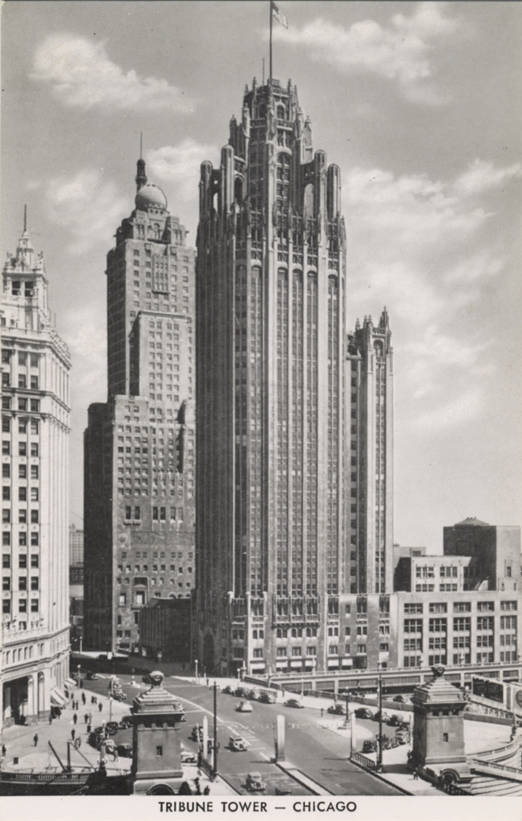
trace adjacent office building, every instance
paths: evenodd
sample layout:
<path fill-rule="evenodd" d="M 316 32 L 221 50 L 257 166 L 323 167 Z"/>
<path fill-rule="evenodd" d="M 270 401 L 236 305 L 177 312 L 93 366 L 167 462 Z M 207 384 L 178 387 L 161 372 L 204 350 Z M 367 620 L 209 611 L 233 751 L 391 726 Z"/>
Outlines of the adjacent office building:
<path fill-rule="evenodd" d="M 69 594 L 70 616 L 70 631 L 71 649 L 80 651 L 83 647 L 84 594 L 84 533 L 72 523 L 69 527 Z"/>
<path fill-rule="evenodd" d="M 453 665 L 472 664 L 489 665 L 491 669 L 517 663 L 522 653 L 522 598 L 520 592 L 520 527 L 494 527 L 475 519 L 467 519 L 451 527 L 444 527 L 444 555 L 431 556 L 427 555 L 404 557 L 399 560 L 399 573 L 397 577 L 397 591 L 392 598 L 390 625 L 391 635 L 389 667 L 426 667 L 435 664 Z"/>
<path fill-rule="evenodd" d="M 340 169 L 312 147 L 311 122 L 301 111 L 295 86 L 272 79 L 245 91 L 240 121 L 233 119 L 218 169 L 205 161 L 201 167 L 196 286 L 197 336 L 197 572 L 198 654 L 207 671 L 246 669 L 253 672 L 274 672 L 289 667 L 324 670 L 343 663 L 335 637 L 345 594 L 369 589 L 383 595 L 391 589 L 392 570 L 386 555 L 391 548 L 391 441 L 386 441 L 386 426 L 391 424 L 391 347 L 387 314 L 375 328 L 368 320 L 347 343 L 345 315 L 346 291 L 346 237 L 342 214 Z"/>
<path fill-rule="evenodd" d="M 85 646 L 96 649 L 135 650 L 140 648 L 139 628 L 140 612 L 152 598 L 190 599 L 195 577 L 194 536 L 194 479 L 195 443 L 193 409 L 194 375 L 194 251 L 185 245 L 186 229 L 169 212 L 166 197 L 160 188 L 147 182 L 145 163 L 141 158 L 137 164 L 135 208 L 116 231 L 116 242 L 107 257 L 108 401 L 90 406 L 85 441 Z"/>
<path fill-rule="evenodd" d="M 48 283 L 43 255 L 34 251 L 24 217 L 24 228 L 14 255 L 9 254 L 4 267 L 1 317 L 2 421 L 2 603 L 0 687 L 0 724 L 20 723 L 48 713 L 52 704 L 63 704 L 69 657 L 68 545 L 69 447 L 70 421 L 69 375 L 71 362 L 67 347 L 57 332 L 48 303 Z"/>

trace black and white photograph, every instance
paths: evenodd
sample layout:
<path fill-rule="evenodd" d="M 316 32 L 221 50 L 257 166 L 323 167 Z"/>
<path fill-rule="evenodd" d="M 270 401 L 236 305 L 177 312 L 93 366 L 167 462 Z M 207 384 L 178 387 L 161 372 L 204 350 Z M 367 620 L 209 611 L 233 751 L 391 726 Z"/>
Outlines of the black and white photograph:
<path fill-rule="evenodd" d="M 121 0 L 9 0 L 2 7 L 2 301 L 1 305 L 2 441 L 2 615 L 0 625 L 0 816 L 7 818 L 147 821 L 164 815 L 293 818 L 414 819 L 516 817 L 522 790 L 522 396 L 521 179 L 522 8 L 517 2 L 361 2 L 345 0 Z"/>

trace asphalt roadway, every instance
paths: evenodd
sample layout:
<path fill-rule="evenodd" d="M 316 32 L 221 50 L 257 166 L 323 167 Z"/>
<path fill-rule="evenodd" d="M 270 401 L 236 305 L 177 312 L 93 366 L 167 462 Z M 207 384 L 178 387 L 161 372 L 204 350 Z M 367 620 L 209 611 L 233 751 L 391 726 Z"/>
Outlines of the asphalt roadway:
<path fill-rule="evenodd" d="M 235 711 L 240 699 L 218 691 L 218 773 L 240 793 L 246 793 L 245 781 L 247 773 L 256 771 L 261 773 L 267 785 L 266 794 L 310 794 L 310 790 L 299 784 L 284 772 L 271 760 L 274 755 L 274 723 L 278 714 L 286 715 L 286 760 L 330 793 L 336 795 L 402 795 L 394 787 L 348 761 L 348 731 L 345 736 L 320 725 L 317 720 L 317 709 L 310 708 L 296 709 L 281 705 L 252 702 L 253 712 L 243 713 Z M 164 686 L 184 704 L 186 720 L 179 728 L 181 744 L 188 749 L 197 750 L 197 743 L 189 739 L 192 726 L 202 723 L 203 715 L 208 715 L 209 732 L 212 736 L 213 689 L 174 677 L 165 677 Z M 140 675 L 136 677 L 137 686 L 131 686 L 129 675 L 120 675 L 119 678 L 131 704 L 134 697 L 144 689 Z M 85 689 L 107 694 L 109 681 L 107 674 L 92 681 L 84 681 Z M 250 744 L 246 752 L 234 752 L 228 749 L 229 736 L 241 736 Z"/>

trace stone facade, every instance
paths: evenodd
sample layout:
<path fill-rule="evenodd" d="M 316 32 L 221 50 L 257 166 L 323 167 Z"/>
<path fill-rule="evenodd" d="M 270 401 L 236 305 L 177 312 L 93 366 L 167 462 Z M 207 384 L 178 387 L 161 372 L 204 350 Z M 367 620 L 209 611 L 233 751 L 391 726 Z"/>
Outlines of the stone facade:
<path fill-rule="evenodd" d="M 139 650 L 139 611 L 152 598 L 190 598 L 195 578 L 194 534 L 194 488 L 195 436 L 193 412 L 193 371 L 194 251 L 185 245 L 186 230 L 169 212 L 164 192 L 147 182 L 144 160 L 138 160 L 136 208 L 116 231 L 116 242 L 107 259 L 108 371 L 108 402 L 90 405 L 85 441 L 85 645 L 94 649 Z"/>
<path fill-rule="evenodd" d="M 68 348 L 57 333 L 48 303 L 48 284 L 43 255 L 35 253 L 25 222 L 15 255 L 9 254 L 3 270 L 2 316 L 2 591 L 0 724 L 25 721 L 49 712 L 54 692 L 61 690 L 67 677 L 69 649 L 68 550 L 69 450 L 70 419 L 69 376 L 71 362 Z"/>
<path fill-rule="evenodd" d="M 352 480 L 351 407 L 347 392 L 346 291 L 346 243 L 339 168 L 312 147 L 311 124 L 300 109 L 295 85 L 273 80 L 245 91 L 240 121 L 231 119 L 229 142 L 222 150 L 219 168 L 205 161 L 201 168 L 196 288 L 198 473 L 197 514 L 198 587 L 198 656 L 208 671 L 247 669 L 254 673 L 273 673 L 287 665 L 328 670 L 332 624 L 337 624 L 341 597 L 362 588 L 380 592 L 391 589 L 391 570 L 385 569 L 385 553 L 391 546 L 391 517 L 384 511 L 391 498 L 391 453 L 387 450 L 387 480 L 378 486 L 380 516 L 371 533 L 351 525 L 351 492 L 366 494 L 365 511 L 372 505 L 375 461 L 361 481 Z M 387 315 L 382 324 L 371 329 L 369 346 L 357 332 L 358 386 L 354 400 L 361 426 L 373 424 L 368 449 L 379 447 L 379 470 L 385 462 L 381 446 L 386 425 L 391 425 L 391 349 Z M 371 409 L 366 408 L 364 396 L 371 396 Z"/>

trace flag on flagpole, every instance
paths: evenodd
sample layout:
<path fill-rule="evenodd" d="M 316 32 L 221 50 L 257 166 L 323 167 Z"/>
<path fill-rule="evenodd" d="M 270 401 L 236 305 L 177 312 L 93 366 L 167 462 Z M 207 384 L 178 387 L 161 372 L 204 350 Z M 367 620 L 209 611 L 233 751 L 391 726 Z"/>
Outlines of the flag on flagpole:
<path fill-rule="evenodd" d="M 288 28 L 288 22 L 286 16 L 280 12 L 279 8 L 275 2 L 271 0 L 271 4 L 272 14 L 273 19 L 285 28 Z"/>

